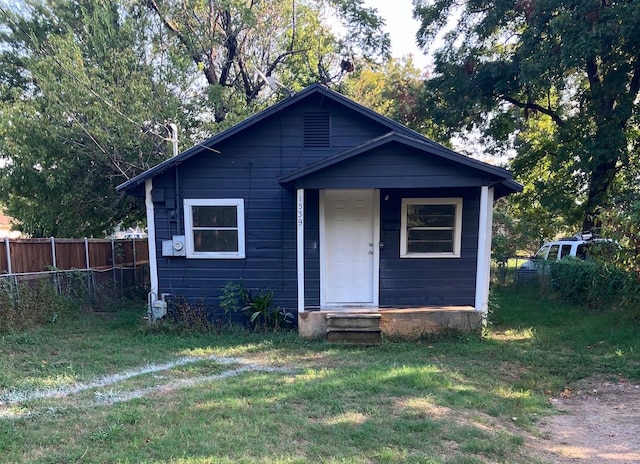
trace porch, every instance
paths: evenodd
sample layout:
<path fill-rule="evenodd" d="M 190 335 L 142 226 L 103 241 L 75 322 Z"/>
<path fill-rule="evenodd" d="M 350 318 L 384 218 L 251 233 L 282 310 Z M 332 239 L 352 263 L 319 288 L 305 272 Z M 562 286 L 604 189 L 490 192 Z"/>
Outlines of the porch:
<path fill-rule="evenodd" d="M 484 325 L 485 313 L 477 310 L 471 306 L 425 306 L 406 308 L 365 308 L 351 307 L 344 309 L 330 309 L 308 308 L 298 314 L 298 330 L 300 336 L 310 339 L 325 339 L 331 330 L 331 320 L 342 317 L 354 320 L 354 324 L 358 325 L 358 316 L 371 316 L 379 322 L 379 331 L 382 336 L 392 339 L 415 340 L 427 334 L 433 334 L 448 329 L 453 329 L 465 332 L 480 330 Z M 370 330 L 371 322 L 365 322 L 366 330 Z M 356 332 L 359 327 L 355 326 L 350 329 Z"/>

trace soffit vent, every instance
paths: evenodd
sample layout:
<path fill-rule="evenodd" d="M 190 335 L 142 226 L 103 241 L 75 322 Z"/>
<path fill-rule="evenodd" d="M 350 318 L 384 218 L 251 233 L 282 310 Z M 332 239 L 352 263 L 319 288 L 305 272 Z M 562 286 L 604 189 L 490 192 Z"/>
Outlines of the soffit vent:
<path fill-rule="evenodd" d="M 330 112 L 309 112 L 304 114 L 304 146 L 310 148 L 330 148 Z"/>

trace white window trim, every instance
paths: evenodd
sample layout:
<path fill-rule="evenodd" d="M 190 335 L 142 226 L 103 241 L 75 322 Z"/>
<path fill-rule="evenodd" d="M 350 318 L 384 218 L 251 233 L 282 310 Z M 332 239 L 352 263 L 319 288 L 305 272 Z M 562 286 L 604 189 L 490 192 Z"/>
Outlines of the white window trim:
<path fill-rule="evenodd" d="M 244 199 L 184 199 L 184 218 L 185 232 L 186 258 L 203 259 L 245 259 L 245 235 L 244 212 Z M 192 206 L 236 206 L 237 216 L 238 242 L 238 252 L 197 252 L 194 250 Z"/>
<path fill-rule="evenodd" d="M 401 222 L 400 255 L 401 258 L 459 258 L 461 253 L 462 214 L 462 198 L 403 198 L 401 205 Z M 439 253 L 407 253 L 407 209 L 408 205 L 416 205 L 429 205 L 450 204 L 455 205 L 455 216 L 453 252 Z"/>

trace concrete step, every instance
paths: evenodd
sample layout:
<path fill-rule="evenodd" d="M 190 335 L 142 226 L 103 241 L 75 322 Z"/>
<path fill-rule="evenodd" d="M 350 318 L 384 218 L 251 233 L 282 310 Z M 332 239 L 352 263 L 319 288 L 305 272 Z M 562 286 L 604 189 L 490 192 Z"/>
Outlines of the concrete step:
<path fill-rule="evenodd" d="M 327 341 L 330 343 L 337 343 L 361 345 L 379 345 L 382 341 L 381 329 L 333 329 L 327 329 Z"/>
<path fill-rule="evenodd" d="M 327 327 L 330 328 L 379 328 L 380 324 L 381 315 L 377 313 L 346 313 L 342 314 L 338 313 L 329 313 L 326 315 Z"/>
<path fill-rule="evenodd" d="M 331 313 L 326 315 L 327 327 L 327 340 L 331 343 L 338 343 L 368 345 L 376 345 L 381 343 L 382 339 L 380 324 L 380 314 L 372 313 L 353 313 L 337 314 Z"/>

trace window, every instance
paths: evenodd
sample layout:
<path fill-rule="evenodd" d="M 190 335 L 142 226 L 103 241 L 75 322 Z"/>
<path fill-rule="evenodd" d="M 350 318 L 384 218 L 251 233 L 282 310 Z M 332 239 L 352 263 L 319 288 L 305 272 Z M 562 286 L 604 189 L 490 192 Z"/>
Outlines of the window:
<path fill-rule="evenodd" d="M 570 257 L 572 245 L 570 244 L 562 244 L 560 250 L 560 257 L 561 259 L 565 258 Z"/>
<path fill-rule="evenodd" d="M 411 258 L 416 257 L 460 257 L 462 221 L 462 198 L 438 198 L 432 199 L 420 198 L 418 199 L 402 199 L 401 234 L 401 257 Z"/>
<path fill-rule="evenodd" d="M 225 258 L 234 259 L 245 258 L 244 227 L 244 199 L 220 199 L 216 200 L 206 199 L 189 199 L 184 201 L 186 255 L 190 258 Z"/>
<path fill-rule="evenodd" d="M 559 247 L 561 247 L 557 244 L 554 245 L 552 245 L 547 256 L 548 261 L 549 260 L 557 260 L 559 255 Z"/>
<path fill-rule="evenodd" d="M 534 259 L 543 259 L 543 260 L 547 258 L 547 254 L 551 245 L 547 244 L 540 248 L 534 257 Z"/>

